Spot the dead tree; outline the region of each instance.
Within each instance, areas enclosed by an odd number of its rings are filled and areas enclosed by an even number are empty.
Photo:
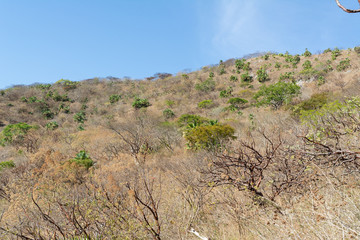
[[[337,5],[344,11],[348,13],[359,13],[360,11],[360,9],[355,9],[357,10],[352,9],[348,9],[341,4],[339,0],[336,0]],[[360,6],[360,0],[358,0],[359,4]]]

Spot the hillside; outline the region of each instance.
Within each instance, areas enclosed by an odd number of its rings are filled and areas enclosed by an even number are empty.
[[[329,49],[320,54],[312,54],[306,50],[302,55],[278,54],[271,53],[248,59],[233,59],[192,72],[181,72],[176,75],[158,74],[152,78],[137,80],[110,78],[96,78],[78,82],[63,79],[53,84],[38,84],[31,86],[17,86],[0,91],[0,239],[200,239],[189,231],[193,228],[201,235],[213,239],[354,239],[360,236],[360,213],[358,201],[360,194],[359,128],[360,124],[360,47],[346,50]]]

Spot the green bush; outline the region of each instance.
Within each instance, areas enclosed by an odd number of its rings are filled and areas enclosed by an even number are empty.
[[[327,103],[329,99],[329,93],[325,92],[323,93],[313,94],[309,99],[305,100],[298,104],[293,107],[293,113],[295,116],[299,116],[300,115],[302,111],[306,111],[319,109]]]
[[[356,46],[358,47],[354,47],[354,51],[358,54],[360,54],[360,46]]]
[[[307,70],[312,68],[312,66],[311,61],[307,60],[303,63],[303,65],[302,66],[304,70]]]
[[[42,90],[46,90],[50,89],[52,85],[50,84],[39,84],[35,86],[37,88]]]
[[[332,51],[329,47],[327,50],[326,48],[323,52],[324,54],[329,52],[333,52]]]
[[[66,79],[61,79],[54,84],[60,84],[66,92],[67,91],[72,90],[77,88],[78,82],[71,81]]]
[[[292,98],[300,94],[300,87],[294,83],[279,82],[268,86],[262,86],[258,92],[254,95],[254,99],[256,100],[256,105],[259,106],[270,106],[275,109],[277,109],[285,103],[285,104],[289,104],[291,102]]]
[[[168,107],[173,107],[171,106],[175,105],[175,101],[171,100],[166,100],[165,103]]]
[[[280,62],[276,62],[275,64],[275,68],[279,70],[281,67],[281,63]]]
[[[232,127],[228,125],[215,124],[213,125],[201,125],[194,128],[188,129],[184,134],[184,136],[187,141],[187,145],[189,149],[196,150],[202,149],[209,150],[216,150],[224,146],[225,143],[236,138],[234,135],[235,131]]]
[[[225,90],[220,91],[220,98],[226,98],[231,96],[233,91],[233,89],[231,86],[229,87]]]
[[[257,77],[258,81],[262,83],[266,81],[270,80],[265,68],[261,68],[257,70]]]
[[[335,48],[332,52],[332,60],[336,60],[337,57],[341,55],[341,53],[339,49],[337,48]]]
[[[209,74],[209,78],[213,78],[215,76],[213,72],[210,72]]]
[[[238,77],[233,75],[230,76],[230,81],[235,82],[239,81],[238,80]]]
[[[239,70],[242,70],[245,64],[245,61],[247,60],[243,59],[236,59],[235,62],[235,67],[238,73],[241,71]]]
[[[0,162],[0,171],[1,171],[7,168],[13,168],[15,167],[15,163],[11,160],[10,161],[6,161]]]
[[[78,123],[83,123],[87,120],[86,117],[86,113],[83,111],[81,111],[77,113],[73,116],[74,121]]]
[[[268,60],[269,58],[269,54],[266,54],[263,56],[264,60]]]
[[[115,94],[114,94],[110,96],[109,99],[110,103],[113,104],[117,102],[121,99],[121,95]]]
[[[146,108],[150,106],[151,106],[150,102],[146,99],[135,98],[134,102],[132,103],[132,107],[136,108],[134,109]]]
[[[0,145],[4,146],[8,144],[16,143],[17,142],[21,142],[27,134],[28,133],[30,129],[34,128],[34,126],[26,124],[27,123],[20,123],[14,124],[10,124],[5,127],[1,133],[0,144]]]
[[[184,114],[180,116],[180,117],[177,121],[177,125],[182,128],[187,126],[190,125],[201,125],[209,122],[210,120],[206,118],[202,117],[198,115],[186,114]]]
[[[90,157],[86,152],[87,151],[82,150],[77,154],[75,158],[69,160],[70,163],[74,163],[78,165],[86,168],[87,169],[88,169],[94,165],[94,163],[92,159]]]
[[[336,66],[337,71],[343,71],[350,67],[350,59],[346,58],[345,60],[341,61],[340,62],[337,66],[337,68]]]
[[[312,56],[312,53],[309,51],[308,51],[307,47],[305,51],[302,55],[304,55],[302,56],[308,57]]]
[[[219,72],[219,75],[222,75],[226,73],[225,69],[226,68],[222,67]]]
[[[201,83],[196,84],[195,87],[196,90],[204,92],[209,92],[214,90],[215,89],[215,85],[216,85],[214,80],[212,78],[208,78],[208,79]]]
[[[246,103],[247,103],[249,102],[245,99],[240,98],[236,97],[237,98],[230,98],[227,103],[231,104],[225,109],[233,112],[238,111],[243,108]]]
[[[286,80],[294,81],[295,80],[294,73],[295,72],[285,72],[284,74],[280,74],[279,80],[281,81]]]
[[[249,73],[247,70],[245,73],[241,75],[241,81],[244,82],[249,83],[253,81],[253,77],[249,75]]]
[[[209,108],[213,106],[214,104],[212,100],[206,100],[199,102],[198,105],[199,108]]]
[[[45,125],[46,129],[50,130],[54,130],[58,128],[59,126],[57,122],[55,121],[51,121],[53,122],[49,122]]]
[[[170,109],[168,108],[163,111],[163,115],[165,118],[166,119],[170,119],[174,117],[175,117],[175,113]]]

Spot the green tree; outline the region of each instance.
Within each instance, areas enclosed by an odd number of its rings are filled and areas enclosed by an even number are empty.
[[[297,96],[300,92],[300,86],[296,85],[296,83],[279,82],[268,86],[262,86],[258,92],[254,95],[254,99],[256,100],[256,105],[259,106],[271,106],[275,109],[277,109],[285,103],[286,104],[290,103],[293,97]]]
[[[70,163],[74,163],[78,165],[86,168],[87,169],[88,169],[95,164],[94,163],[92,159],[90,157],[86,152],[87,151],[82,150],[77,154],[75,158],[69,160]]]
[[[133,101],[132,105],[135,109],[146,108],[150,106],[151,106],[150,102],[146,99],[135,98],[134,103]]]

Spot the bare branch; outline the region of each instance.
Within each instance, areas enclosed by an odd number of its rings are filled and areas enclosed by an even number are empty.
[[[340,2],[339,0],[336,0],[337,5],[344,11],[348,13],[359,13],[360,11],[360,9],[355,10],[351,9],[348,9],[343,6]],[[359,4],[360,6],[360,0],[358,0]]]

